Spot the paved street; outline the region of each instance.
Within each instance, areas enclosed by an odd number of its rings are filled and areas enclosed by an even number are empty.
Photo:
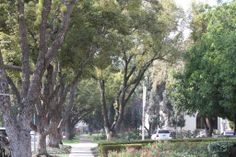
[[[99,156],[97,154],[97,144],[95,143],[93,143],[89,140],[88,135],[83,134],[83,135],[80,136],[80,143],[76,144],[69,144],[72,146],[71,155],[70,153],[69,157],[95,157]]]

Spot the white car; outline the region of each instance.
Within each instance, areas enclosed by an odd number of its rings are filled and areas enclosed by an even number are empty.
[[[170,130],[166,129],[161,129],[157,130],[157,132],[151,136],[151,139],[154,140],[168,140],[172,139]]]
[[[223,136],[230,137],[230,136],[234,136],[234,131],[224,131],[223,134]]]

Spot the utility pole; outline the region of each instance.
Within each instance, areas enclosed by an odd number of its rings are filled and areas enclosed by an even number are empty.
[[[143,85],[143,99],[142,114],[142,140],[146,139],[145,138],[145,112],[146,98],[146,87],[144,83]]]

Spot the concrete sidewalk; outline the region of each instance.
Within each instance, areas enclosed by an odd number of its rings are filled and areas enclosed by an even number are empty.
[[[92,143],[90,139],[89,140],[88,135],[84,134],[83,134],[81,135],[80,136],[80,143],[76,144],[70,144],[71,147],[72,145],[72,149],[70,154],[69,157],[98,157],[97,149],[97,145],[96,143]]]

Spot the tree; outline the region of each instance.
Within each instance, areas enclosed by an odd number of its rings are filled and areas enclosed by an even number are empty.
[[[76,0],[62,2],[47,0],[39,1],[39,7],[37,19],[38,25],[34,28],[38,28],[37,39],[36,51],[35,56],[35,63],[32,68],[30,62],[31,60],[30,55],[32,52],[30,46],[30,31],[27,26],[30,19],[26,19],[25,7],[29,4],[35,3],[33,2],[25,2],[21,0],[17,0],[17,11],[15,12],[18,18],[18,23],[17,21],[19,36],[19,48],[21,56],[21,68],[18,69],[22,71],[21,78],[20,91],[5,71],[6,69],[3,62],[2,53],[0,55],[0,71],[1,85],[0,89],[2,94],[0,97],[1,101],[1,109],[3,113],[4,121],[7,132],[9,136],[9,139],[12,152],[12,157],[17,157],[21,156],[28,157],[32,156],[31,152],[30,129],[31,131],[30,125],[32,120],[32,116],[34,108],[34,104],[37,104],[38,98],[40,94],[42,78],[44,73],[57,54],[59,49],[63,42],[68,28],[71,14]],[[52,4],[58,3],[62,10],[56,11],[58,16],[55,19],[59,25],[49,29],[53,32],[55,27],[57,30],[53,36],[48,30],[49,22],[51,18]],[[18,99],[15,107],[11,102],[11,98],[9,95],[9,84],[13,92]],[[14,107],[14,112],[11,110]],[[11,3],[10,1],[5,3]]]
[[[235,2],[230,2],[232,3],[223,4],[215,8],[209,9],[196,17],[201,17],[205,20],[204,24],[206,27],[204,32],[196,39],[194,44],[190,50],[186,53],[185,58],[186,63],[183,72],[178,75],[176,85],[173,92],[176,99],[176,103],[179,107],[191,112],[197,112],[201,115],[207,118],[206,121],[209,132],[208,136],[211,136],[212,130],[211,117],[217,116],[226,117],[229,119],[233,120],[235,116],[235,99],[233,95],[235,94],[234,90],[235,84],[235,75],[233,59],[235,59],[234,54],[235,28],[233,20],[235,19],[235,14],[233,11],[235,8]],[[226,15],[228,16],[227,20],[224,20]]]
[[[106,66],[97,64],[96,66],[97,72],[94,77],[98,82],[100,89],[103,119],[104,119],[104,126],[108,140],[112,138],[112,137],[119,128],[124,116],[125,110],[127,104],[143,77],[145,73],[155,60],[164,60],[171,56],[172,57],[173,52],[175,53],[178,51],[173,51],[176,38],[169,38],[169,33],[176,31],[177,24],[178,10],[170,1],[161,4],[158,2],[149,2],[151,8],[145,8],[141,3],[132,8],[132,1],[125,2],[123,1],[117,4],[116,8],[126,8],[122,10],[115,9],[121,16],[121,17],[125,15],[129,17],[126,30],[129,30],[124,33],[122,28],[118,28],[114,31],[106,32],[105,37],[113,42],[113,44],[106,47],[101,47],[101,52],[113,52],[110,57],[105,59],[110,62],[110,66]],[[119,83],[118,88],[115,93],[115,99],[112,101],[107,100],[107,96],[109,87],[108,83],[111,78],[106,75],[111,73],[110,69],[116,69],[112,71],[118,71],[113,75],[119,78],[118,83]],[[115,114],[113,120],[110,120],[108,114],[108,103],[114,104],[115,108]],[[123,7],[127,5],[127,8]]]
[[[160,62],[154,63],[150,69],[150,73],[147,78],[147,76],[146,75],[146,80],[150,80],[148,84],[150,85],[146,85],[150,95],[148,100],[147,107],[147,112],[149,120],[149,127],[146,128],[148,131],[150,135],[159,128],[172,127],[179,127],[179,125],[182,120],[181,118],[185,118],[182,115],[183,113],[176,110],[174,104],[171,100],[170,92],[171,88],[170,87],[172,83],[173,80],[172,73],[178,69],[181,64],[182,63],[179,63],[180,56],[174,60],[173,59],[171,63],[164,62]],[[181,124],[184,125],[184,123]]]
[[[87,78],[80,81],[79,86],[78,84],[75,97],[75,101],[72,110],[68,116],[68,120],[65,124],[65,132],[66,138],[70,139],[74,137],[74,132],[75,126],[77,123],[82,121],[87,123],[89,125],[90,129],[101,129],[102,127],[102,119],[98,116],[97,111],[100,107],[99,103],[98,92],[97,86],[93,80]]]
[[[65,89],[68,89],[65,93],[65,98],[61,103],[64,105],[54,107],[61,110],[55,113],[58,113],[58,118],[55,119],[55,126],[58,126],[58,124],[62,124],[58,128],[59,131],[55,130],[49,134],[49,146],[54,147],[58,147],[62,139],[61,131],[64,125],[71,127],[76,124],[76,119],[80,119],[78,114],[84,115],[83,111],[87,112],[81,108],[81,110],[76,107],[76,96],[78,91],[77,88],[79,83],[82,78],[86,76],[90,67],[90,62],[92,62],[94,55],[97,51],[94,39],[97,35],[96,30],[96,25],[91,22],[91,15],[96,14],[96,10],[92,10],[94,9],[89,7],[91,5],[84,2],[80,2],[80,14],[78,15],[77,9],[73,12],[69,29],[64,43],[60,52],[60,55],[58,60],[63,72],[62,72],[65,78]],[[73,117],[77,115],[79,117]],[[64,100],[68,99],[67,101]]]

